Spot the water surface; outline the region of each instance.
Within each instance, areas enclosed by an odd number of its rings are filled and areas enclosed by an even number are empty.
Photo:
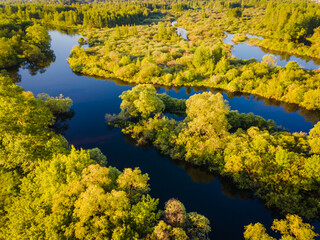
[[[188,39],[187,35],[188,31],[182,28],[179,28],[178,26],[177,30],[177,34],[183,38],[184,39],[188,41]],[[174,21],[170,24],[173,26],[178,22],[176,21]]]
[[[72,108],[75,112],[75,116],[69,121],[69,127],[65,133],[67,139],[78,148],[88,148],[99,147],[108,158],[108,163],[120,169],[139,167],[150,175],[151,195],[160,199],[159,207],[164,208],[164,202],[173,197],[182,201],[189,212],[194,211],[204,215],[210,219],[212,229],[211,238],[216,240],[237,239],[242,239],[244,226],[259,221],[269,228],[274,218],[277,217],[276,213],[266,209],[261,201],[254,197],[248,192],[240,191],[228,180],[219,178],[200,169],[189,166],[182,162],[174,162],[168,157],[160,155],[154,147],[146,148],[137,147],[117,129],[111,129],[106,126],[104,118],[105,113],[119,113],[120,100],[119,95],[124,91],[133,87],[119,82],[101,80],[74,74],[71,70],[66,60],[73,46],[77,44],[79,35],[70,36],[51,30],[52,46],[56,56],[55,62],[43,73],[32,76],[27,69],[19,69],[22,79],[20,85],[26,90],[31,91],[35,94],[45,92],[53,96],[57,96],[61,93],[72,98],[74,103]],[[279,124],[293,131],[309,131],[313,126],[312,121],[319,119],[314,115],[308,119],[298,113],[303,113],[297,108],[292,108],[290,114],[280,103],[271,103],[253,96],[234,96],[230,94],[223,93],[224,97],[229,100],[230,108],[242,112],[252,112],[266,118],[272,118]],[[179,98],[186,98],[193,94],[209,90],[205,89],[183,88],[172,89],[159,88],[159,92],[166,92],[171,96]]]
[[[227,44],[232,44],[233,46],[231,53],[235,58],[243,59],[248,60],[252,58],[256,59],[258,61],[262,61],[263,56],[267,54],[272,54],[276,56],[277,60],[276,66],[285,67],[289,61],[295,61],[302,67],[309,70],[314,70],[320,68],[320,60],[313,59],[309,57],[305,57],[305,58],[288,54],[282,53],[277,52],[268,50],[261,47],[250,45],[246,42],[235,44],[233,43],[232,39],[235,34],[224,33],[228,36],[222,41]],[[263,38],[254,35],[246,34],[248,38],[257,38],[263,41]]]

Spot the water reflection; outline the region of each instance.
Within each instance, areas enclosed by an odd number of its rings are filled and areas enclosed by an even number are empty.
[[[171,159],[171,162],[176,165],[184,169],[193,182],[198,183],[207,183],[207,184],[211,183],[216,180],[220,181],[222,194],[231,199],[239,199],[243,201],[247,201],[254,200],[254,195],[252,191],[238,188],[236,184],[229,178],[225,177],[223,177],[217,173],[208,172],[205,168],[195,166],[184,161],[179,160]]]
[[[308,110],[303,108],[296,104],[288,103],[281,102],[273,99],[265,98],[260,96],[247,93],[235,92],[230,92],[226,90],[214,88],[200,87],[176,87],[164,86],[165,91],[169,91],[171,90],[177,93],[184,88],[186,94],[188,97],[194,93],[194,92],[199,93],[210,91],[214,93],[220,93],[224,95],[225,99],[229,100],[236,99],[245,99],[249,101],[260,101],[263,105],[268,106],[279,107],[283,108],[286,113],[297,113],[301,116],[307,121],[313,124],[313,125],[317,123],[320,119],[320,110]],[[158,86],[158,90],[161,88]],[[258,115],[260,113],[254,113]]]
[[[252,191],[243,189],[239,189],[234,183],[233,181],[227,178],[225,178],[221,177],[220,180],[221,185],[222,189],[221,189],[223,194],[229,198],[233,199],[237,199],[238,198],[243,201],[250,201],[255,199],[254,195]]]
[[[28,61],[23,63],[21,67],[24,69],[28,69],[29,73],[33,76],[39,73],[42,74],[43,74],[50,65],[55,61],[56,57],[53,51],[52,50],[48,50],[40,57],[34,61]]]
[[[212,173],[210,173],[204,169],[192,165],[187,163],[187,162],[179,160],[175,160],[171,159],[172,163],[184,169],[192,180],[193,182],[198,183],[211,183],[219,176]]]
[[[7,69],[8,73],[8,74],[13,80],[16,83],[21,81],[21,76],[19,73],[19,69],[21,68],[27,70],[31,76],[34,76],[38,74],[43,74],[46,70],[51,64],[51,63],[55,62],[56,57],[53,51],[51,50],[46,50],[41,56],[37,56],[39,57],[33,61],[26,61],[21,64],[21,66],[17,67],[13,67],[9,69]]]
[[[57,31],[62,34],[67,34],[65,35],[73,36],[77,35],[79,31],[75,28],[60,26],[56,25],[52,26],[50,25],[46,25],[47,30],[50,31]]]
[[[265,48],[257,46],[251,45],[245,42],[236,44],[231,40],[235,34],[224,33],[228,36],[222,40],[224,43],[234,45],[230,53],[236,58],[248,60],[252,58],[256,59],[258,61],[262,61],[263,56],[267,54],[272,54],[276,56],[277,60],[277,65],[283,67],[290,61],[295,61],[302,67],[309,70],[314,70],[320,68],[320,59],[315,59],[310,57],[293,55],[277,51],[269,50]],[[257,38],[261,40],[264,38],[253,35],[247,34],[246,35],[250,43],[250,38]]]
[[[188,41],[188,39],[187,35],[188,31],[182,28],[180,28],[178,27],[176,31],[177,31],[177,35],[181,36],[181,37],[187,41]],[[176,21],[174,21],[170,24],[173,26],[178,22]]]
[[[51,127],[55,133],[63,135],[65,135],[66,131],[69,129],[69,123],[68,125],[69,120],[71,120],[75,115],[75,111],[71,109],[70,111],[65,113],[55,114],[55,122]]]
[[[181,167],[188,175],[194,183],[202,183],[209,184],[216,180],[220,182],[223,195],[231,199],[239,199],[245,201],[254,200],[254,193],[250,190],[242,189],[238,188],[236,184],[229,178],[223,177],[217,173],[209,172],[205,167],[201,167],[193,165],[188,162],[170,158],[170,162],[175,165]],[[128,135],[124,134],[125,142],[129,144],[137,147],[141,149],[152,149],[153,147],[152,143],[148,143],[142,144],[137,145],[137,141]],[[164,158],[168,157],[162,154],[159,150],[157,150],[158,154]],[[112,127],[109,128],[112,129]]]
[[[149,174],[152,196],[160,199],[159,207],[164,207],[164,202],[174,196],[183,202],[189,211],[195,211],[208,217],[211,222],[212,232],[210,236],[213,239],[243,239],[243,227],[249,223],[260,222],[267,226],[271,226],[273,219],[273,212],[267,211],[264,205],[256,198],[252,198],[252,194],[234,186],[229,179],[219,178],[213,174],[208,174],[205,169],[195,168],[182,162],[175,163],[167,156],[163,156],[151,146],[136,147],[135,142],[123,135],[120,129],[111,129],[106,126],[104,118],[106,113],[119,113],[121,100],[118,96],[124,91],[131,89],[136,84],[130,84],[118,80],[106,81],[99,78],[86,77],[81,75],[75,75],[71,70],[66,60],[73,46],[78,44],[79,35],[69,36],[54,31],[50,33],[52,40],[52,48],[55,52],[57,59],[47,70],[44,74],[33,76],[25,69],[20,69],[19,73],[22,77],[21,86],[27,91],[32,91],[36,95],[45,92],[55,97],[61,93],[73,99],[73,108],[76,114],[68,123],[68,130],[64,132],[69,142],[77,147],[86,149],[95,147],[99,147],[108,158],[108,163],[120,169],[140,167],[141,171]],[[295,131],[307,130],[314,126],[297,113],[290,114],[284,111],[282,105],[277,107],[266,105],[263,101],[254,99],[250,94],[229,93],[221,90],[225,99],[228,99],[231,109],[241,112],[252,112],[265,118],[274,119],[278,124],[282,124]],[[187,98],[193,94],[205,91],[221,91],[207,88],[198,88],[170,87],[158,86],[158,93],[167,92],[170,96],[178,98]]]

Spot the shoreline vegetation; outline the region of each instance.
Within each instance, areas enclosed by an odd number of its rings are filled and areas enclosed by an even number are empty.
[[[123,26],[112,29],[91,31],[85,33],[90,47],[84,50],[80,47],[74,47],[68,60],[71,68],[74,72],[90,76],[116,79],[135,84],[148,83],[169,86],[205,87],[221,89],[233,92],[248,93],[283,102],[296,104],[308,110],[320,110],[319,70],[305,70],[300,68],[296,62],[289,62],[285,68],[273,66],[272,55],[265,55],[263,62],[229,58],[230,52],[228,45],[224,45],[220,42],[218,37],[196,42],[182,40],[176,33],[170,22],[161,22],[156,25],[144,26]]]
[[[32,73],[44,70],[55,59],[50,49],[50,37],[43,26],[77,29],[86,37],[89,47],[85,50],[79,46],[74,47],[68,60],[71,68],[75,73],[107,78],[114,78],[139,85],[121,95],[121,112],[117,115],[106,115],[106,120],[115,127],[120,127],[125,134],[129,134],[138,144],[151,143],[163,153],[196,166],[202,166],[231,178],[240,188],[252,190],[267,206],[279,209],[286,217],[282,220],[274,220],[271,229],[281,234],[282,238],[313,239],[318,236],[311,225],[302,220],[318,219],[320,207],[320,122],[307,134],[281,131],[274,122],[251,114],[241,114],[231,110],[222,95],[209,92],[192,96],[187,100],[174,99],[164,94],[157,94],[153,85],[207,87],[252,94],[288,103],[293,103],[310,110],[320,109],[320,70],[309,71],[300,68],[296,62],[290,62],[283,68],[274,66],[272,55],[266,55],[263,62],[230,58],[230,47],[221,41],[224,32],[251,33],[266,38],[261,43],[266,48],[299,53],[298,55],[320,58],[320,5],[311,1],[269,2],[263,1],[202,1],[160,2],[148,1],[96,3],[71,1],[66,4],[28,4],[17,1],[0,4],[0,68],[5,69],[26,62]],[[42,93],[36,99],[32,93],[22,91],[2,70],[0,78],[1,113],[0,130],[0,184],[5,187],[0,188],[0,238],[111,239],[207,239],[211,230],[209,220],[204,216],[193,212],[187,213],[182,203],[174,198],[167,202],[163,211],[158,209],[158,200],[150,197],[149,177],[138,169],[126,169],[122,171],[107,165],[107,159],[99,149],[77,150],[61,135],[53,131],[59,114],[71,111],[72,99],[62,97],[54,98]],[[244,235],[245,240],[273,239],[261,223],[246,225]],[[188,30],[188,41],[181,39],[171,25],[173,19],[178,21],[178,26]],[[180,122],[165,115],[172,114],[186,117]],[[243,36],[239,35],[237,41],[244,41]],[[79,44],[83,44],[86,40],[80,39]]]
[[[35,239],[140,239],[161,240],[163,235],[173,239],[208,239],[208,235],[211,230],[209,219],[195,212],[188,213],[182,203],[176,199],[171,199],[166,202],[164,211],[158,208],[159,200],[149,196],[150,188],[148,174],[143,174],[139,168],[132,169],[126,168],[122,171],[108,165],[106,156],[97,148],[86,150],[77,150],[61,135],[54,132],[51,127],[55,124],[56,115],[69,112],[72,104],[72,99],[62,97],[54,98],[42,93],[36,99],[31,92],[26,92],[20,87],[14,84],[8,76],[0,74],[0,154],[0,184],[0,239],[18,239],[22,238]]]
[[[172,98],[165,94],[157,94],[153,85],[139,85],[130,90],[123,92],[120,96],[122,102],[120,106],[121,112],[117,115],[106,114],[106,120],[110,126],[121,128],[124,134],[128,134],[139,145],[151,143],[163,153],[173,158],[199,167],[203,167],[209,171],[218,173],[222,176],[231,178],[239,188],[252,190],[258,197],[265,201],[266,206],[276,208],[283,214],[297,214],[307,219],[318,219],[320,198],[318,188],[320,181],[319,174],[320,168],[319,134],[320,124],[315,125],[309,134],[285,132],[278,128],[272,120],[266,120],[251,113],[247,114],[240,114],[235,111],[230,111],[227,102],[219,93],[215,94],[208,92],[193,95],[187,100]],[[172,114],[186,117],[179,121],[166,116]]]
[[[270,51],[273,51],[279,53],[296,56],[301,58],[305,58],[308,57],[311,59],[320,60],[320,54],[316,55],[312,53],[308,53],[308,47],[302,44],[298,44],[284,43],[279,44],[279,41],[276,39],[265,39],[261,40],[252,38],[247,41],[247,43],[254,46],[258,46]],[[319,37],[320,39],[320,35],[319,33]]]

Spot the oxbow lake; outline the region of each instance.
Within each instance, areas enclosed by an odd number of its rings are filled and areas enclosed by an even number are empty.
[[[261,222],[269,229],[274,218],[278,216],[276,212],[266,209],[262,202],[255,197],[249,192],[239,190],[229,181],[207,173],[203,170],[189,166],[181,162],[172,161],[169,157],[161,155],[154,147],[136,147],[132,141],[123,135],[119,129],[112,129],[107,127],[104,119],[105,113],[119,113],[120,100],[119,95],[124,91],[133,87],[121,82],[95,79],[91,77],[79,76],[72,72],[66,60],[73,46],[78,44],[77,41],[80,35],[67,35],[54,31],[50,31],[52,42],[52,47],[57,59],[41,74],[31,75],[28,69],[18,69],[22,80],[18,84],[28,91],[32,91],[35,95],[44,92],[56,97],[60,93],[73,99],[74,104],[72,108],[76,115],[63,127],[69,127],[64,133],[69,142],[78,148],[87,149],[97,147],[109,158],[107,163],[120,169],[138,167],[145,173],[149,173],[152,196],[160,199],[159,207],[163,208],[166,201],[171,198],[177,198],[183,202],[188,212],[195,211],[206,216],[210,219],[212,231],[210,237],[215,240],[238,239],[243,239],[244,226],[250,223]],[[304,111],[293,105],[285,105],[260,99],[252,95],[242,96],[236,96],[222,92],[224,98],[228,100],[232,110],[237,110],[242,113],[252,112],[265,118],[274,120],[280,125],[292,131],[301,131],[308,132],[319,118],[319,113]],[[205,88],[201,89],[188,88],[170,89],[159,87],[159,92],[165,92],[175,98],[187,98],[194,94],[210,90]],[[315,222],[317,230],[320,229],[319,224]]]

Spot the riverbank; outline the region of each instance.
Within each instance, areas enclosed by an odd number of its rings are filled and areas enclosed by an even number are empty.
[[[280,41],[276,39],[266,39],[262,40],[256,39],[249,39],[248,43],[251,45],[258,46],[271,51],[286,55],[295,55],[301,58],[312,60],[315,62],[319,63],[320,61],[320,52],[318,48],[311,48],[306,46],[302,44],[296,44],[288,42]]]
[[[285,67],[289,61],[294,61],[298,63],[300,67],[306,70],[318,70],[320,66],[320,62],[319,59],[307,57],[308,56],[291,55],[285,52],[276,51],[267,49],[262,46],[259,46],[259,44],[255,44],[256,42],[260,43],[264,41],[264,37],[248,34],[240,34],[236,33],[236,34],[225,33],[224,32],[225,36],[222,41],[227,44],[232,45],[231,54],[234,58],[248,60],[253,58],[260,62],[262,62],[265,55],[269,54],[273,55],[274,60],[273,65],[276,66]]]
[[[233,59],[228,57],[228,47],[219,45],[219,39],[213,39],[204,46],[199,43],[181,40],[176,36],[175,29],[168,24],[162,23],[158,25],[127,27],[91,32],[86,35],[91,47],[84,50],[76,46],[72,51],[68,61],[72,70],[77,73],[106,78],[117,78],[123,81],[136,84],[149,83],[167,86],[199,86],[222,89],[232,92],[240,92],[253,94],[283,102],[296,104],[309,110],[320,110],[320,88],[317,80],[320,76],[320,72],[301,69],[295,62],[289,62],[285,68],[270,66],[266,63],[257,62],[250,60]]]
[[[163,208],[166,200],[174,197],[185,203],[185,207],[192,212],[196,211],[208,217],[213,224],[209,239],[241,239],[243,235],[243,227],[249,223],[259,221],[269,226],[273,220],[272,214],[255,198],[248,192],[238,189],[229,182],[214,175],[189,165],[175,162],[161,154],[153,148],[143,147],[137,147],[117,129],[106,128],[104,117],[106,112],[115,113],[119,111],[120,100],[118,96],[122,92],[131,88],[131,86],[121,83],[110,81],[103,81],[92,78],[77,75],[72,72],[66,60],[72,47],[76,44],[80,35],[66,35],[55,31],[50,33],[52,40],[52,49],[56,55],[56,60],[43,74],[31,75],[27,69],[20,69],[19,73],[22,79],[19,84],[27,91],[31,91],[35,94],[46,92],[53,96],[60,94],[71,97],[74,103],[72,108],[75,112],[75,116],[66,123],[67,127],[65,133],[67,140],[77,148],[87,149],[97,147],[108,157],[107,161],[111,165],[119,169],[140,167],[141,171],[149,174],[152,196],[160,199],[159,207]],[[236,214],[234,221],[230,223],[230,216]],[[187,93],[182,89],[178,95],[184,94],[187,98]],[[172,89],[169,94],[176,94]],[[158,91],[166,91],[163,87]],[[309,128],[310,123],[305,127]],[[231,211],[231,215],[227,213]]]
[[[258,197],[263,199],[268,207],[275,207],[280,210],[282,214],[294,213],[309,219],[317,218],[319,211],[319,198],[317,191],[318,179],[319,157],[320,150],[317,145],[320,123],[311,129],[309,135],[302,133],[291,133],[279,131],[275,131],[274,123],[260,119],[256,116],[230,112],[228,104],[219,93],[215,94],[208,92],[191,96],[186,102],[186,119],[178,121],[165,115],[178,108],[175,104],[181,105],[179,100],[163,95],[156,94],[155,88],[151,85],[139,85],[128,91],[123,92],[120,96],[122,100],[121,111],[118,115],[106,115],[106,119],[110,125],[120,127],[123,133],[130,135],[138,145],[142,144],[151,143],[163,153],[175,159],[203,167],[210,171],[232,178],[238,187],[253,190]]]

